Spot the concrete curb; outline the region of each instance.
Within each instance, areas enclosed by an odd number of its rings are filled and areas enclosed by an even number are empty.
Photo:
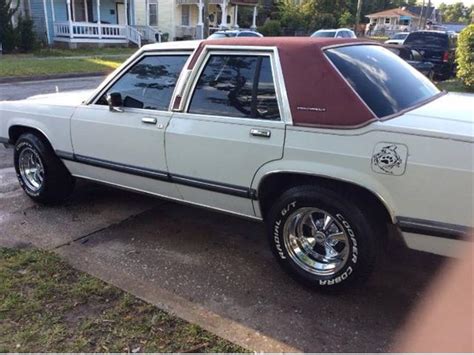
[[[59,79],[72,78],[92,77],[97,76],[106,76],[111,72],[93,72],[91,73],[69,73],[63,74],[47,75],[43,75],[23,77],[6,77],[0,78],[0,84],[22,82],[34,81],[49,80]]]

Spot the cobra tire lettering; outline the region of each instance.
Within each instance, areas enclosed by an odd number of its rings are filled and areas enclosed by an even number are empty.
[[[336,214],[336,218],[340,221],[346,230],[351,239],[352,245],[352,253],[351,260],[353,264],[356,264],[358,260],[358,252],[357,241],[355,237],[355,234],[351,226],[344,218],[341,214]],[[322,280],[318,281],[320,285],[325,285],[329,286],[337,284],[347,279],[353,272],[352,266],[349,266],[343,273],[332,279]]]

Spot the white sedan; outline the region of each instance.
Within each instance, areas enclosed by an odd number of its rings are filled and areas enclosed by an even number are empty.
[[[393,53],[377,44],[349,39],[300,38],[244,38],[156,44],[143,47],[93,91],[43,95],[20,101],[0,102],[0,142],[14,146],[14,162],[19,182],[28,196],[41,203],[58,203],[69,197],[76,179],[85,179],[265,222],[271,247],[279,263],[297,279],[314,287],[329,289],[363,283],[374,267],[378,248],[385,242],[388,228],[396,229],[411,248],[452,255],[453,247],[466,245],[473,226],[473,96],[441,92],[425,77]]]

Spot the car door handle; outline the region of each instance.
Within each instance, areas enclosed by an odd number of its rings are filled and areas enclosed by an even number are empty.
[[[253,136],[263,137],[268,138],[270,138],[271,134],[271,132],[270,130],[260,129],[255,129],[255,128],[250,130],[250,134]]]
[[[142,120],[143,123],[148,124],[155,124],[157,123],[157,119],[156,118],[148,117],[143,117]]]

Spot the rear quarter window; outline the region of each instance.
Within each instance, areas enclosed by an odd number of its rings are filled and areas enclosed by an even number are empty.
[[[437,95],[440,91],[423,75],[403,60],[389,50],[377,45],[356,45],[333,48],[325,50],[325,54],[352,87],[372,111],[380,118],[394,114],[414,106]]]

